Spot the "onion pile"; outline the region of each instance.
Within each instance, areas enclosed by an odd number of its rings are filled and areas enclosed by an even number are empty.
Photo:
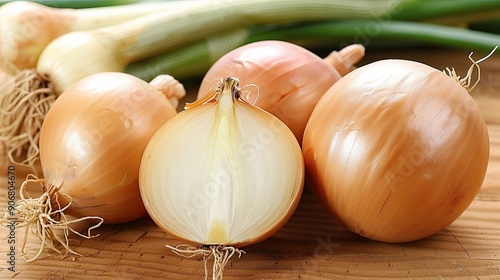
[[[103,223],[122,223],[148,215],[161,229],[186,243],[175,246],[167,245],[174,253],[185,256],[203,256],[205,263],[213,257],[213,279],[222,278],[224,267],[233,255],[245,253],[240,248],[257,243],[271,236],[285,224],[296,209],[302,193],[305,176],[315,194],[339,223],[354,232],[373,240],[388,242],[408,242],[424,238],[441,231],[461,215],[471,203],[482,185],[489,159],[489,139],[486,125],[478,107],[469,93],[479,81],[471,85],[473,71],[481,61],[475,61],[464,78],[458,77],[454,69],[441,71],[417,62],[392,59],[378,61],[356,69],[352,66],[364,56],[364,47],[352,45],[323,59],[301,47],[283,41],[262,41],[240,47],[220,58],[205,75],[196,102],[187,104],[184,111],[177,114],[175,109],[186,91],[172,76],[163,75],[149,83],[127,74],[110,72],[91,75],[72,85],[54,101],[43,122],[40,135],[40,157],[44,180],[31,174],[21,186],[21,198],[16,207],[20,223],[41,239],[42,243],[33,260],[46,248],[59,251],[55,246],[59,244],[72,253],[68,243],[69,231],[89,239],[91,230]],[[95,219],[98,223],[83,234],[72,228],[73,223]],[[29,183],[39,183],[44,191],[40,198],[30,198],[26,190]],[[9,212],[5,211],[0,222],[6,224]],[[63,228],[64,235],[60,237],[54,230]]]
[[[427,237],[441,231],[461,215],[471,203],[481,187],[488,163],[489,153],[489,141],[487,127],[478,107],[468,92],[476,86],[470,84],[472,72],[479,62],[474,62],[465,78],[458,77],[454,70],[447,69],[447,74],[421,63],[403,60],[381,60],[354,70],[332,86],[318,103],[307,125],[302,146],[306,168],[307,179],[317,196],[338,222],[352,231],[373,240],[388,242],[407,242]]]

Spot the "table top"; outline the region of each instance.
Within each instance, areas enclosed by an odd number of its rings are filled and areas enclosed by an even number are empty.
[[[272,237],[260,243],[244,248],[246,254],[241,258],[232,258],[227,265],[224,274],[225,279],[394,279],[408,278],[429,279],[500,279],[500,56],[496,55],[481,64],[481,81],[473,93],[487,123],[490,137],[491,149],[490,160],[484,183],[477,197],[466,211],[453,223],[443,231],[423,240],[401,244],[390,244],[371,241],[351,233],[336,224],[321,206],[310,190],[306,189],[297,210],[287,224]],[[136,221],[119,225],[103,225],[94,232],[101,236],[91,239],[76,239],[71,242],[73,248],[83,256],[69,255],[63,259],[53,253],[45,253],[35,262],[27,263],[20,255],[20,242],[24,235],[23,228],[16,229],[17,252],[14,272],[8,270],[8,230],[2,227],[0,231],[0,279],[85,279],[99,277],[96,279],[204,279],[203,259],[197,258],[182,258],[172,253],[165,245],[176,245],[182,243],[160,230],[148,217]],[[406,49],[398,51],[369,51],[361,64],[385,58],[402,58],[420,61],[440,69],[451,65],[463,74],[470,65],[467,52],[435,49]],[[5,169],[2,173],[0,192],[6,192]],[[5,208],[8,199],[2,194],[0,198],[0,208]],[[32,245],[38,241],[29,239],[28,245]],[[196,83],[191,90],[195,92]],[[186,98],[192,100],[193,94]]]

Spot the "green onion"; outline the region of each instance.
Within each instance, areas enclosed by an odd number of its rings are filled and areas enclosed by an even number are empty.
[[[396,20],[404,20],[408,21],[413,20],[417,20],[421,21],[426,20],[430,20],[434,22],[447,23],[460,23],[494,18],[498,18],[500,13],[500,1],[492,0],[407,0],[391,11],[390,18]]]
[[[140,2],[139,0],[32,0],[32,2],[36,2],[43,5],[51,7],[60,8],[85,8],[100,7],[109,6],[122,5]],[[18,0],[0,0],[0,5],[15,1]]]
[[[85,30],[91,30],[121,23],[136,18],[160,11],[171,11],[198,2],[190,1],[171,1],[143,3],[124,5],[80,9],[54,8],[28,1],[16,1],[0,6],[0,69],[13,75],[24,69],[30,69],[36,67],[40,55],[52,41],[70,32]]]
[[[273,32],[265,35],[275,37],[279,39],[294,38],[334,38],[346,40],[346,43],[357,43],[368,45],[373,41],[392,39],[404,41],[408,40],[422,42],[438,46],[457,48],[472,51],[490,52],[495,46],[500,45],[500,36],[483,32],[469,30],[464,28],[454,27],[428,23],[396,21],[379,21],[354,20],[350,21],[344,21],[305,25]]]
[[[396,42],[426,43],[431,45],[475,51],[490,52],[496,45],[500,45],[500,35],[428,23],[396,21],[368,20],[347,20],[318,23],[305,24],[283,27],[272,27],[266,26],[250,29],[237,29],[219,36],[204,40],[154,58],[133,63],[127,67],[126,72],[146,80],[150,80],[160,73],[167,73],[178,78],[193,77],[201,75],[221,56],[225,53],[244,44],[256,41],[271,39],[290,41],[303,45],[318,43],[331,46],[338,45],[343,46],[354,43],[362,44],[368,47],[372,44],[389,40]]]

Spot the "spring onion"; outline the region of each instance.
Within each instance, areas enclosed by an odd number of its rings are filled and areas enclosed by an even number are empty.
[[[296,43],[304,46],[315,45],[344,47],[349,44],[362,44],[369,48],[374,44],[391,40],[391,42],[408,42],[460,49],[487,52],[500,43],[500,35],[454,27],[428,23],[399,21],[393,20],[388,21],[382,20],[341,20],[317,23],[297,24],[281,27],[259,26],[245,29],[239,28],[218,36],[214,36],[191,44],[186,47],[149,59],[142,60],[128,65],[126,72],[148,80],[152,78],[158,73],[167,73],[179,78],[197,77],[207,71],[212,64],[224,54],[236,48],[249,43],[264,40],[282,40]]]
[[[173,9],[181,5],[185,6],[190,4],[190,1],[146,3],[113,7],[107,7],[83,9],[64,9],[52,8],[29,1],[15,1],[0,7],[0,53],[0,68],[13,74],[17,73],[21,70],[35,67],[38,59],[44,48],[54,39],[68,32],[79,30],[87,30],[115,24],[159,10]]]
[[[51,0],[30,0],[33,2],[41,4],[47,6],[57,8],[89,8],[98,7],[113,6],[130,4],[135,3],[141,0],[73,0],[69,1]],[[7,3],[18,1],[19,0],[0,0],[0,5],[3,5]]]

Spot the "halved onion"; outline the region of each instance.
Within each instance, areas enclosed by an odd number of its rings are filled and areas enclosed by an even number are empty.
[[[236,78],[227,78],[220,81],[205,98],[187,106],[186,110],[169,120],[157,130],[147,145],[140,167],[140,188],[146,210],[160,228],[178,238],[195,246],[188,250],[173,248],[175,253],[185,253],[189,255],[202,254],[205,258],[214,257],[214,277],[221,273],[224,265],[237,248],[257,243],[271,236],[289,219],[297,206],[302,192],[304,176],[303,158],[298,142],[288,127],[271,114],[240,99],[241,92]]]

